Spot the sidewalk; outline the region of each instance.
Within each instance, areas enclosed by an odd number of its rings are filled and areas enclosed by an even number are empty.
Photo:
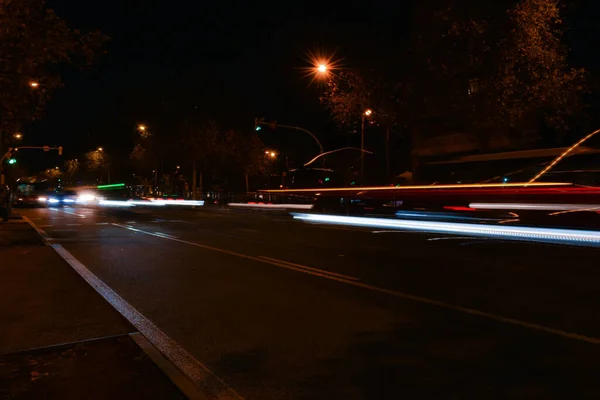
[[[99,295],[51,248],[46,246],[32,227],[23,220],[13,219],[6,223],[0,222],[0,372],[0,400],[19,399],[181,399],[186,398],[137,343],[147,343],[143,337],[115,310]]]

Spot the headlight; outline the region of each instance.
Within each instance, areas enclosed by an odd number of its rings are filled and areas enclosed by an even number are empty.
[[[58,203],[60,200],[56,198],[49,198],[48,201],[50,203]]]
[[[90,194],[83,194],[79,196],[78,199],[79,202],[84,202],[93,201],[95,198],[95,196]]]
[[[47,198],[42,196],[39,196],[37,200],[41,202],[46,202],[47,200]]]
[[[72,199],[70,199],[66,198],[68,199],[63,199],[63,202],[68,203],[73,203],[76,201]]]

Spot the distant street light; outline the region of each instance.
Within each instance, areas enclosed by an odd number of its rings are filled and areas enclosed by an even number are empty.
[[[365,122],[365,118],[369,117],[373,114],[373,110],[366,108],[368,109],[365,109],[362,115],[361,122],[361,154],[360,158],[361,164],[360,169],[361,185],[365,185],[364,176],[364,144]]]
[[[14,138],[18,140],[22,139],[23,135],[20,133],[16,133],[15,135],[14,133]]]
[[[273,158],[277,156],[276,152],[267,150],[266,152],[265,150],[265,154],[270,157]]]
[[[30,87],[35,88],[39,87],[39,83],[35,81],[31,81],[29,84]]]
[[[318,65],[317,70],[320,74],[324,74],[327,73],[328,69],[327,65],[324,63],[322,63]]]
[[[98,147],[97,151],[102,152],[103,150],[103,148],[102,147]]]
[[[138,128],[140,131],[144,131],[146,130],[146,126],[142,124],[140,124],[139,126],[138,124]]]

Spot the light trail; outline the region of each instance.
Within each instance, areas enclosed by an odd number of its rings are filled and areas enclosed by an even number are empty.
[[[537,175],[534,177],[525,185],[526,187],[531,185],[550,170],[563,159],[566,157],[577,148],[586,141],[600,132],[600,129],[592,132],[586,136],[569,148],[554,160],[545,168]]]
[[[377,190],[378,191],[418,190],[453,189],[488,188],[513,188],[536,187],[568,186],[572,186],[572,183],[550,182],[542,182],[528,183],[523,182],[519,183],[492,183],[470,184],[435,185],[400,186],[385,186],[363,187],[322,188],[264,190],[260,191],[266,193],[283,193],[306,192],[344,192],[349,191],[356,192]]]
[[[98,204],[102,206],[128,207],[139,206],[203,206],[205,202],[201,200],[135,200],[99,200]]]
[[[314,206],[313,204],[263,204],[241,203],[229,203],[227,204],[229,207],[244,208],[251,208],[272,209],[276,210],[287,209],[311,210]]]
[[[585,246],[600,246],[600,231],[545,228],[510,226],[499,226],[487,224],[476,224],[411,220],[404,220],[377,218],[351,217],[332,215],[304,214],[292,214],[294,218],[308,222],[357,226],[364,227],[427,232],[478,236],[517,240],[566,244]]]
[[[600,204],[592,205],[594,204],[554,204],[532,203],[472,203],[468,205],[473,209],[486,210],[528,210],[551,211],[579,211],[600,209]]]

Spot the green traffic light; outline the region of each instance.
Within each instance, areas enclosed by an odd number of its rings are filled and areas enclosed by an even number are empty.
[[[329,179],[331,178],[327,177],[325,178],[325,182],[327,182],[331,180]]]
[[[257,126],[256,129],[256,131],[259,131],[263,128],[261,126]]]
[[[17,160],[14,158],[12,158],[8,160],[8,164],[16,164]]]

